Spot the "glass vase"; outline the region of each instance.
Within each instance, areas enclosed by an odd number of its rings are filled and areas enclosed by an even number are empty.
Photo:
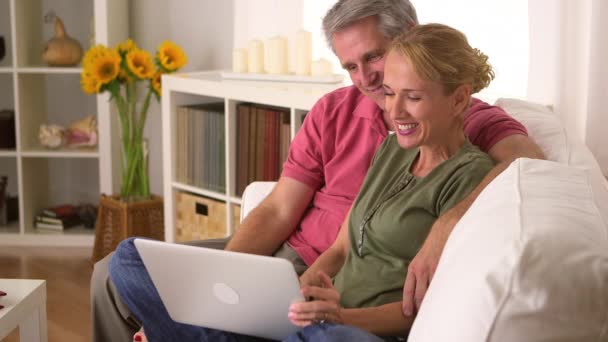
[[[121,189],[121,199],[129,202],[142,200],[150,198],[149,180],[147,158],[148,153],[147,144],[147,140],[141,137],[134,136],[130,139],[128,144],[123,144],[123,169]]]
[[[119,97],[115,98],[120,117],[121,125],[122,155],[122,180],[120,198],[126,201],[135,201],[150,198],[150,193],[148,167],[147,157],[148,153],[147,142],[143,136],[144,130],[150,98],[150,91],[146,96],[144,102],[140,108],[136,105],[137,95],[137,90],[134,82],[126,84],[125,89],[126,93],[125,100],[121,101]]]

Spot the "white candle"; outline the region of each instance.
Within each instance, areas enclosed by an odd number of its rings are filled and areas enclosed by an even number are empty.
[[[252,40],[249,45],[248,56],[248,72],[253,73],[264,73],[264,46],[262,41],[258,40]]]
[[[267,72],[271,74],[284,74],[288,73],[287,54],[287,39],[283,37],[274,37],[269,39],[267,43]]]
[[[233,61],[232,68],[233,72],[238,73],[246,73],[248,70],[248,66],[247,51],[244,49],[234,49],[233,52]]]
[[[310,32],[301,30],[296,33],[295,54],[295,71],[296,75],[305,75],[307,76],[311,74],[312,50],[312,38]]]
[[[311,65],[311,72],[312,76],[327,76],[332,74],[332,67],[331,62],[325,59],[318,59],[320,60],[313,61]]]

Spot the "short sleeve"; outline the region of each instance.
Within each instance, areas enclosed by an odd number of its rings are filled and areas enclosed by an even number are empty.
[[[497,142],[511,135],[522,135],[527,136],[527,130],[522,124],[509,115],[500,107],[490,105],[477,99],[473,99],[469,111],[465,117],[464,128],[466,134],[471,142],[483,151],[487,153]]]
[[[291,143],[290,146],[287,160],[284,164],[281,176],[291,178],[299,181],[308,185],[314,189],[318,189],[324,182],[324,175],[322,155],[322,151],[323,141],[322,136],[323,118],[326,108],[324,101],[320,99],[307,114],[301,127]]]
[[[464,199],[483,179],[488,172],[493,168],[493,164],[490,158],[478,153],[467,156],[468,161],[454,170],[442,189],[438,201],[438,206],[437,210],[439,217],[441,215]]]

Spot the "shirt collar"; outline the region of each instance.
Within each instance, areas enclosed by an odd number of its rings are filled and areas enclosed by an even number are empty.
[[[358,104],[353,112],[354,116],[369,120],[376,131],[377,130],[384,138],[388,133],[384,123],[383,116],[383,110],[372,100],[362,93],[355,87],[353,85],[355,91],[358,93]]]
[[[353,85],[354,90],[358,93],[359,98],[359,102],[353,113],[356,116],[369,119],[371,120],[378,119],[382,120],[382,109],[372,100],[368,97],[362,93]]]

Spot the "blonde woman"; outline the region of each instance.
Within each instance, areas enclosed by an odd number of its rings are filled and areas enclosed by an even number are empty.
[[[417,25],[395,39],[386,58],[384,74],[385,105],[396,132],[387,138],[376,153],[371,167],[336,241],[301,277],[303,296],[316,298],[312,301],[292,304],[289,317],[293,323],[305,327],[300,336],[315,336],[315,340],[331,339],[326,332],[332,324],[351,325],[387,339],[407,335],[414,318],[404,316],[401,309],[405,275],[404,271],[418,251],[436,218],[455,205],[473,189],[493,166],[491,159],[468,141],[463,130],[464,115],[471,101],[471,95],[486,87],[494,76],[486,56],[469,45],[465,36],[455,29],[439,24]],[[326,324],[312,324],[321,321]]]

